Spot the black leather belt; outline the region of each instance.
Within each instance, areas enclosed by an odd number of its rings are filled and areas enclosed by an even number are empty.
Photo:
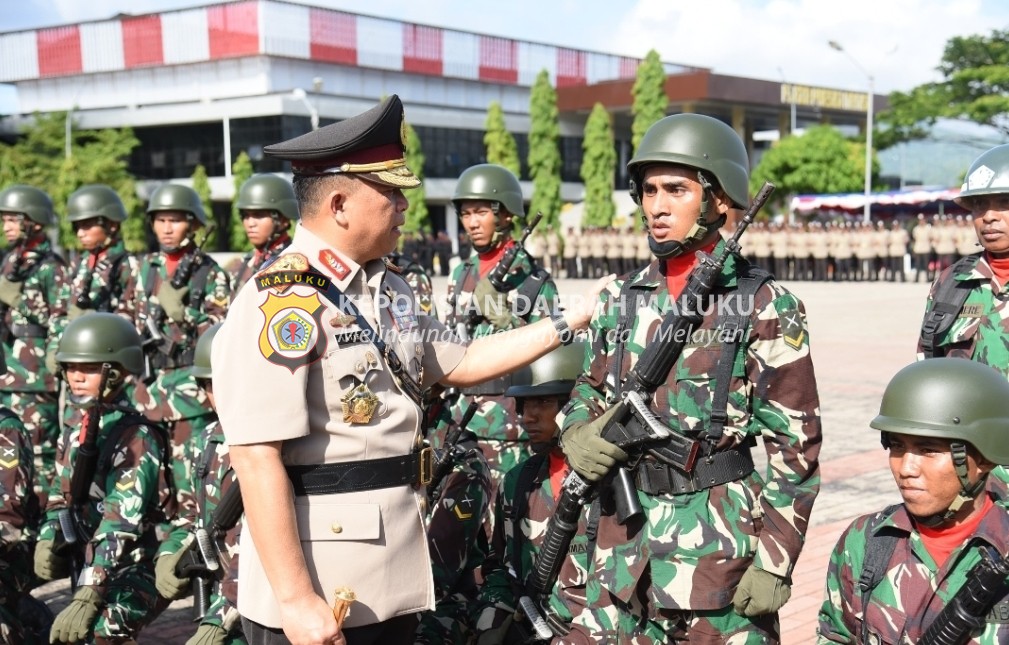
[[[433,472],[433,451],[429,446],[420,451],[406,456],[316,465],[287,465],[286,469],[296,496],[304,496],[355,492],[410,485],[426,485],[430,483]]]
[[[691,493],[743,478],[755,469],[748,444],[714,453],[711,458],[699,457],[692,473],[687,474],[667,465],[650,459],[641,461],[634,470],[636,488],[646,494],[655,495]]]

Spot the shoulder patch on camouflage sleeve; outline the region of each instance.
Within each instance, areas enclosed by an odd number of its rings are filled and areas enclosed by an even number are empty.
[[[797,307],[790,307],[779,312],[779,318],[781,329],[782,337],[786,344],[796,350],[801,348],[806,339],[806,331],[803,325],[801,314]]]
[[[17,468],[19,464],[19,458],[17,449],[13,446],[2,446],[0,449],[0,470],[11,470]]]

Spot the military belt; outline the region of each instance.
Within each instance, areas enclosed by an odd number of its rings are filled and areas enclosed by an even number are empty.
[[[356,492],[403,486],[425,486],[430,483],[433,472],[433,451],[429,446],[418,452],[405,456],[316,465],[287,465],[286,469],[296,496],[305,496]]]
[[[16,324],[11,325],[11,333],[14,338],[42,338],[47,336],[48,332],[46,328],[40,325],[30,323]]]
[[[709,458],[700,457],[697,461],[694,469],[689,475],[669,465],[648,459],[641,461],[634,470],[635,485],[638,490],[650,495],[680,494],[696,492],[745,477],[754,470],[754,465],[748,444],[713,453]]]
[[[462,389],[461,391],[463,395],[471,395],[492,396],[503,395],[510,386],[511,382],[510,374],[505,376],[500,377],[487,381],[475,386]]]

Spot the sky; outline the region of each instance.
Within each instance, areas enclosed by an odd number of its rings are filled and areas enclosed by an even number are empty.
[[[437,26],[641,58],[654,47],[665,62],[710,68],[717,73],[865,92],[872,76],[876,92],[905,91],[923,83],[942,79],[936,70],[945,44],[952,36],[983,34],[1009,27],[1009,2],[996,0],[772,0],[516,0],[493,2],[466,0],[384,0],[380,4],[346,0],[291,0],[296,2]],[[210,4],[210,0],[18,0],[19,10],[0,13],[0,32],[108,18],[122,12],[138,14]],[[833,39],[845,50],[839,53],[827,45]]]

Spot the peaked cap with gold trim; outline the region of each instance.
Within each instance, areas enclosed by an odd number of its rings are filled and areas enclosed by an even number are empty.
[[[272,157],[291,161],[293,176],[318,176],[342,173],[358,174],[363,179],[388,186],[408,189],[420,185],[421,181],[407,166],[404,158],[406,133],[405,114],[401,100],[395,93],[378,105],[360,114],[289,140],[264,147],[264,152]]]

